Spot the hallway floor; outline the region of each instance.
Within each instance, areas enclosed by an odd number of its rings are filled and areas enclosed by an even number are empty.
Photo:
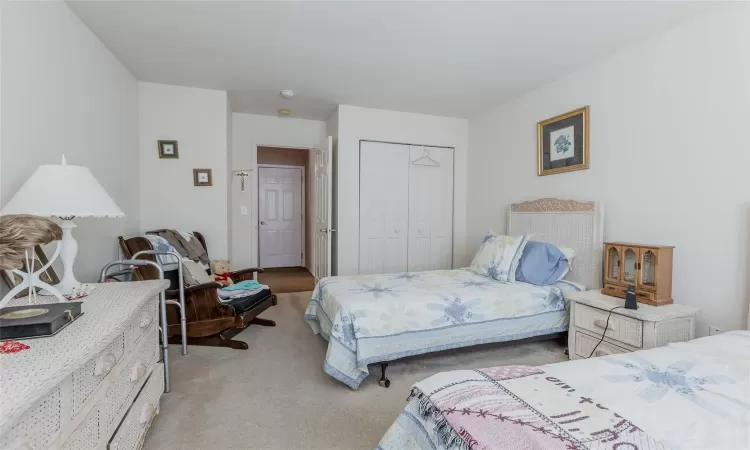
[[[258,275],[258,282],[268,285],[275,294],[283,293],[304,292],[313,290],[315,286],[315,279],[307,269],[302,267],[293,267],[289,268],[274,268],[264,269],[264,273]]]

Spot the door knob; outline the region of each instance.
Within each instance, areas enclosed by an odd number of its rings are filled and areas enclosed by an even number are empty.
[[[262,225],[266,225],[265,221],[261,221],[260,224]]]

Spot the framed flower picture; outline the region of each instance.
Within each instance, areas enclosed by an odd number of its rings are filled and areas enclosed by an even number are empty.
[[[540,176],[585,169],[589,169],[589,105],[575,110],[565,113],[538,123],[538,175]]]

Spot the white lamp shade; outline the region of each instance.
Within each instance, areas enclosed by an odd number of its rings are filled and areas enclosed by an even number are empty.
[[[87,167],[66,165],[63,158],[63,165],[40,165],[14,196],[1,210],[0,214],[29,214],[41,216],[72,217],[124,217],[124,213],[109,196]]]

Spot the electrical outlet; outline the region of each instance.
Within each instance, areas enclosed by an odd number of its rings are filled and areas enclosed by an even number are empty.
[[[712,336],[724,333],[726,331],[724,330],[714,326],[709,326],[709,336]]]
[[[241,206],[240,210],[240,214],[242,215],[246,215],[248,214],[248,210],[246,206]]]

